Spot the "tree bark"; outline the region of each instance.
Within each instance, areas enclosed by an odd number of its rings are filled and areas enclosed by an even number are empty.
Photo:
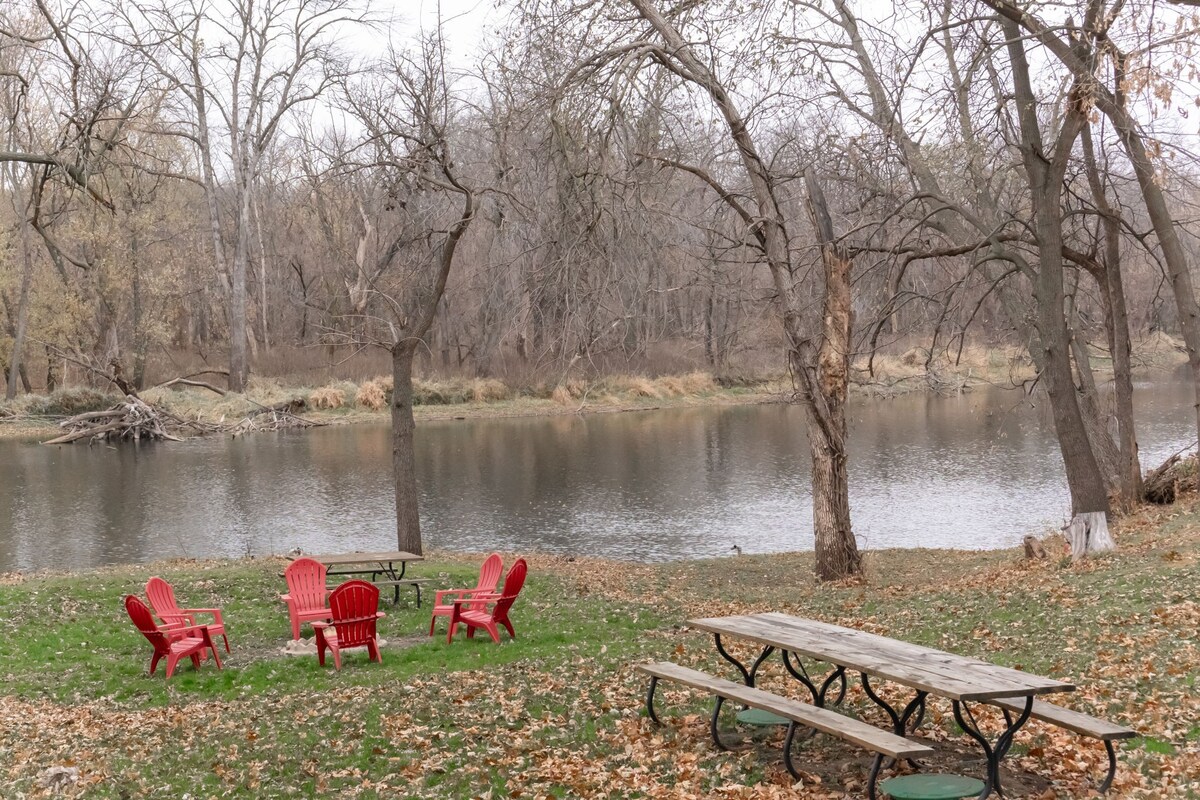
[[[23,380],[26,392],[30,390],[29,383],[24,371],[23,354],[28,325],[28,313],[30,301],[33,267],[32,246],[29,240],[28,225],[23,219],[20,223],[20,234],[22,253],[22,274],[18,291],[16,319],[12,349],[6,383],[5,400],[13,400],[16,395],[18,377]]]
[[[1073,562],[1096,553],[1114,551],[1116,545],[1109,532],[1106,515],[1099,512],[1077,514],[1068,525],[1063,528],[1070,544]]]
[[[1128,504],[1136,503],[1142,495],[1142,480],[1133,413],[1133,390],[1131,370],[1131,346],[1127,306],[1124,293],[1120,253],[1120,218],[1108,202],[1105,189],[1100,179],[1090,127],[1086,126],[1081,134],[1086,172],[1096,208],[1101,215],[1104,240],[1103,280],[1097,275],[1106,314],[1108,342],[1112,360],[1116,415],[1118,427],[1118,447],[1121,458],[1121,497]]]
[[[417,340],[405,339],[392,346],[393,398],[391,408],[397,540],[398,549],[419,555],[423,553],[419,511],[419,493],[414,455],[415,423],[413,412],[413,395],[412,372]]]
[[[862,574],[862,560],[851,527],[849,500],[848,458],[846,450],[847,428],[845,408],[848,391],[850,346],[853,320],[851,286],[851,260],[835,241],[831,220],[820,185],[809,169],[805,175],[809,206],[821,246],[824,276],[822,339],[816,354],[815,371],[801,351],[793,351],[793,369],[803,375],[801,386],[806,395],[809,440],[812,459],[813,513],[817,578],[821,580],[835,580]]]

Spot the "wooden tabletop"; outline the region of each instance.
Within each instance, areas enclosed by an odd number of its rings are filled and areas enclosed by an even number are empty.
[[[953,700],[975,701],[1006,697],[1016,697],[1075,690],[1075,685],[978,660],[857,630],[774,612],[758,614],[688,620],[687,624],[696,629],[744,639],[850,669]]]
[[[382,552],[361,552],[337,554],[288,556],[291,561],[303,557],[309,558],[327,565],[340,565],[364,563],[377,563],[423,561],[423,556],[403,551],[384,551]]]

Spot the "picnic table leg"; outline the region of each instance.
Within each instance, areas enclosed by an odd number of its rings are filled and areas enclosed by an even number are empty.
[[[727,652],[724,647],[720,633],[715,633],[714,638],[717,651],[723,658],[737,668],[741,674],[745,685],[752,687],[755,685],[755,676],[757,671],[763,660],[775,649],[772,647],[765,648],[749,671],[742,663]]]
[[[797,657],[793,665],[791,654],[786,649],[783,653],[783,659],[785,666],[790,674],[808,688],[813,699],[813,704],[819,707],[825,707],[827,694],[829,689],[835,680],[841,681],[837,697],[832,701],[832,705],[840,705],[845,696],[846,688],[845,667],[839,666],[823,681],[822,686],[818,689]]]
[[[719,716],[725,702],[725,698],[716,694],[714,706],[710,721],[710,731],[714,744],[718,750],[725,751],[731,751],[744,749],[750,746],[747,742],[736,748],[727,745],[721,740],[718,727]]]
[[[954,700],[952,704],[955,720],[966,733],[978,742],[984,751],[987,766],[986,771],[985,786],[978,799],[983,800],[994,791],[1003,796],[1003,790],[1000,777],[1000,762],[1008,751],[1015,735],[1028,720],[1032,711],[1033,695],[1026,697],[1025,709],[1015,721],[1006,715],[1006,728],[999,736],[994,746],[990,744],[975,722],[974,717],[965,701]],[[965,709],[966,717],[962,714]]]
[[[913,732],[923,719],[927,693],[919,690],[913,700],[909,702],[902,712],[898,713],[893,707],[874,692],[870,684],[868,673],[861,673],[861,681],[865,692],[871,700],[888,714],[893,724],[893,732],[899,736],[904,736],[910,732],[908,722],[916,714],[916,720],[911,727]]]
[[[662,724],[655,711],[653,704],[655,692],[658,681],[658,676],[651,676],[648,690],[646,698],[646,704],[648,715],[656,724]]]
[[[1106,794],[1114,779],[1117,767],[1116,752],[1112,740],[1106,739],[1104,742],[1108,757],[1109,766],[1106,776],[1099,788],[1099,794]]]

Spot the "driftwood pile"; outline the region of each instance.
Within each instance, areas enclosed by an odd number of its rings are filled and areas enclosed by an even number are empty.
[[[133,395],[127,395],[125,400],[108,410],[85,412],[59,422],[60,427],[67,429],[67,433],[48,441],[44,444],[64,444],[83,439],[101,440],[110,439],[182,441],[179,437],[168,432],[167,427],[179,420]]]
[[[1180,493],[1200,489],[1200,477],[1197,458],[1194,454],[1183,458],[1177,453],[1169,458],[1161,465],[1147,474],[1143,481],[1143,496],[1148,502],[1165,505],[1173,503]]]
[[[224,421],[212,422],[199,419],[187,419],[146,401],[134,394],[127,394],[123,401],[107,410],[86,412],[63,420],[58,425],[68,431],[44,444],[64,444],[86,439],[92,441],[182,441],[183,437],[219,433],[229,433],[235,436],[251,432],[312,427],[322,424],[297,416],[296,412],[302,411],[306,405],[302,399],[289,400],[270,406],[260,406],[242,419],[229,423]]]

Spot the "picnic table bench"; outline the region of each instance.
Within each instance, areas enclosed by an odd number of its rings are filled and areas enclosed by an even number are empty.
[[[831,735],[876,753],[868,780],[868,798],[876,799],[876,781],[884,758],[906,758],[934,753],[932,748],[882,730],[872,725],[836,712],[717,677],[669,662],[638,665],[637,669],[651,677],[646,701],[648,714],[656,722],[660,722],[652,704],[659,679],[667,679],[710,692],[716,699],[710,722],[710,731],[715,745],[722,750],[731,749],[719,738],[718,721],[724,702],[729,700],[776,714],[788,720],[788,728],[783,747],[783,762],[791,775],[798,780],[802,777],[792,761],[792,748],[798,725]]]
[[[773,652],[780,651],[785,670],[808,689],[815,709],[840,704],[845,695],[847,671],[858,672],[865,694],[889,716],[893,735],[900,738],[916,730],[923,720],[927,698],[931,695],[951,700],[955,721],[983,749],[986,767],[981,799],[994,791],[1001,792],[1000,765],[1016,735],[1030,718],[1037,718],[1104,741],[1109,755],[1109,772],[1100,787],[1101,793],[1110,787],[1117,766],[1112,741],[1133,736],[1135,731],[1039,700],[1035,696],[1075,690],[1070,683],[857,630],[775,612],[688,620],[689,627],[713,634],[718,654],[737,669],[746,687],[754,688],[759,669]],[[991,704],[1003,709],[1005,728],[994,741],[988,739],[977,723],[973,706]],[[888,681],[911,689],[914,695],[904,708],[895,708],[875,692],[871,679]],[[794,711],[787,701],[782,705],[753,694],[754,704],[742,695],[736,701],[780,715],[793,728],[795,724],[817,727],[780,710]],[[725,650],[723,636],[758,644],[762,649],[749,667]],[[688,673],[674,673],[671,677],[722,696],[713,686],[730,691],[724,684],[701,685],[700,679]],[[829,674],[823,678],[811,676],[803,663],[805,659],[830,665]],[[895,748],[897,743],[879,739],[876,744]],[[655,664],[660,677],[667,677],[669,670]],[[837,695],[831,698],[828,691],[838,683]],[[823,722],[832,726],[831,717],[822,717]],[[647,702],[652,704],[653,684]]]
[[[421,606],[421,586],[430,579],[409,577],[405,575],[408,562],[423,561],[423,556],[403,551],[378,551],[304,556],[322,563],[327,567],[326,576],[369,575],[371,582],[380,587],[392,587],[394,591],[394,604],[398,604],[402,585],[412,586],[416,590],[417,606]],[[288,556],[292,561],[298,556]],[[383,575],[382,581],[376,579]]]

